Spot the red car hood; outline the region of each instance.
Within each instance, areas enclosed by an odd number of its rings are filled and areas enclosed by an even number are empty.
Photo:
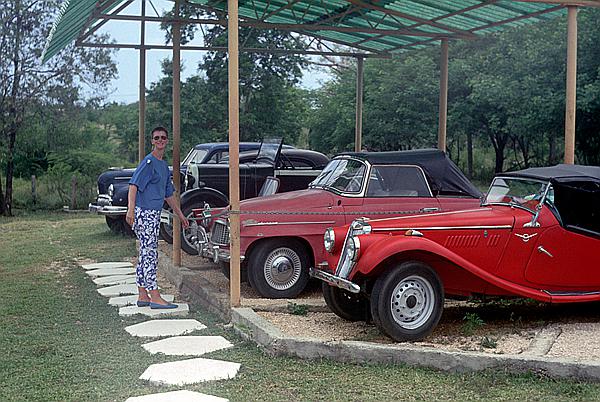
[[[245,211],[277,211],[281,210],[288,211],[304,211],[314,209],[321,209],[332,205],[334,200],[333,195],[326,191],[318,189],[308,189],[276,194],[271,196],[254,198],[241,201],[240,206],[242,213]]]
[[[460,211],[456,211],[413,216],[400,217],[376,220],[370,220],[369,222],[373,229],[383,229],[387,228],[396,229],[439,228],[497,226],[508,226],[512,227],[514,223],[514,217],[509,208],[503,207],[496,208],[490,207],[483,207],[475,209]]]

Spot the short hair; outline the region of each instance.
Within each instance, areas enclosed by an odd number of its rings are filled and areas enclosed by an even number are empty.
[[[167,136],[169,135],[167,129],[165,127],[161,126],[157,126],[151,131],[151,135],[152,137],[155,132],[164,132]]]

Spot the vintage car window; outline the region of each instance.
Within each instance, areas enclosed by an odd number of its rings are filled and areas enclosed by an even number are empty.
[[[431,197],[432,194],[423,172],[419,167],[415,166],[379,165],[372,166],[367,192],[367,197]]]
[[[212,155],[210,159],[209,159],[204,163],[210,164],[214,164],[223,163],[223,160],[228,160],[228,151],[219,151]]]
[[[185,158],[182,163],[183,166],[187,165],[190,163],[201,163],[207,154],[207,150],[203,149],[192,149]]]
[[[560,215],[561,224],[567,229],[573,231],[586,235],[600,236],[600,184],[593,182],[583,182],[558,183],[556,187],[554,205]]]
[[[528,210],[534,212],[542,197],[548,183],[541,181],[516,178],[501,178],[497,177],[493,181],[489,191],[485,199],[484,204],[501,204],[520,207]],[[546,198],[551,205],[554,197],[553,192]]]
[[[333,189],[342,192],[357,193],[361,191],[367,166],[361,161],[353,159],[334,159],[326,166],[318,177],[311,183],[310,187],[317,187]]]

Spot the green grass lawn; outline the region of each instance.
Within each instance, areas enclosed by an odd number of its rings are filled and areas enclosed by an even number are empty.
[[[149,364],[179,359],[160,355],[150,355],[140,345],[147,341],[127,335],[123,327],[142,321],[142,317],[126,319],[119,317],[117,309],[107,304],[107,299],[97,294],[95,285],[74,261],[78,258],[90,258],[99,261],[115,261],[136,255],[134,240],[112,235],[101,217],[84,214],[38,214],[0,219],[0,384],[0,400],[80,401],[114,400],[123,402],[127,397],[178,389],[194,390],[227,398],[233,401],[270,401],[461,400],[600,400],[600,385],[548,379],[534,375],[512,375],[498,371],[472,374],[450,374],[404,366],[341,364],[329,361],[306,361],[290,358],[269,357],[254,345],[240,340],[211,315],[202,311],[194,311],[190,315],[207,325],[209,329],[197,332],[204,335],[223,335],[235,344],[234,348],[209,354],[205,357],[230,360],[243,364],[236,379],[183,387],[154,387],[138,378]]]

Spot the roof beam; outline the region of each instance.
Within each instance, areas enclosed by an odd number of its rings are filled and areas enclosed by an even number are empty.
[[[600,1],[596,0],[511,0],[516,2],[535,3],[541,3],[554,4],[566,6],[571,6],[594,7],[600,7]]]
[[[255,53],[282,54],[299,54],[306,55],[329,56],[353,57],[372,58],[391,58],[391,55],[372,53],[344,52],[331,52],[308,50],[280,49],[256,48],[241,48],[240,52]],[[79,45],[83,47],[97,48],[135,49],[139,50],[142,46],[133,44],[114,44],[100,43],[84,42]],[[226,52],[228,47],[194,46],[181,46],[180,50],[201,51],[213,51]],[[171,45],[146,45],[142,45],[146,50],[173,50]]]
[[[417,17],[404,13],[395,10],[389,9],[364,2],[360,0],[345,0],[351,3],[366,9],[370,9],[382,12],[399,17],[434,27],[445,30],[466,38],[472,38],[475,36],[470,32],[454,28],[435,22],[425,19]]]

